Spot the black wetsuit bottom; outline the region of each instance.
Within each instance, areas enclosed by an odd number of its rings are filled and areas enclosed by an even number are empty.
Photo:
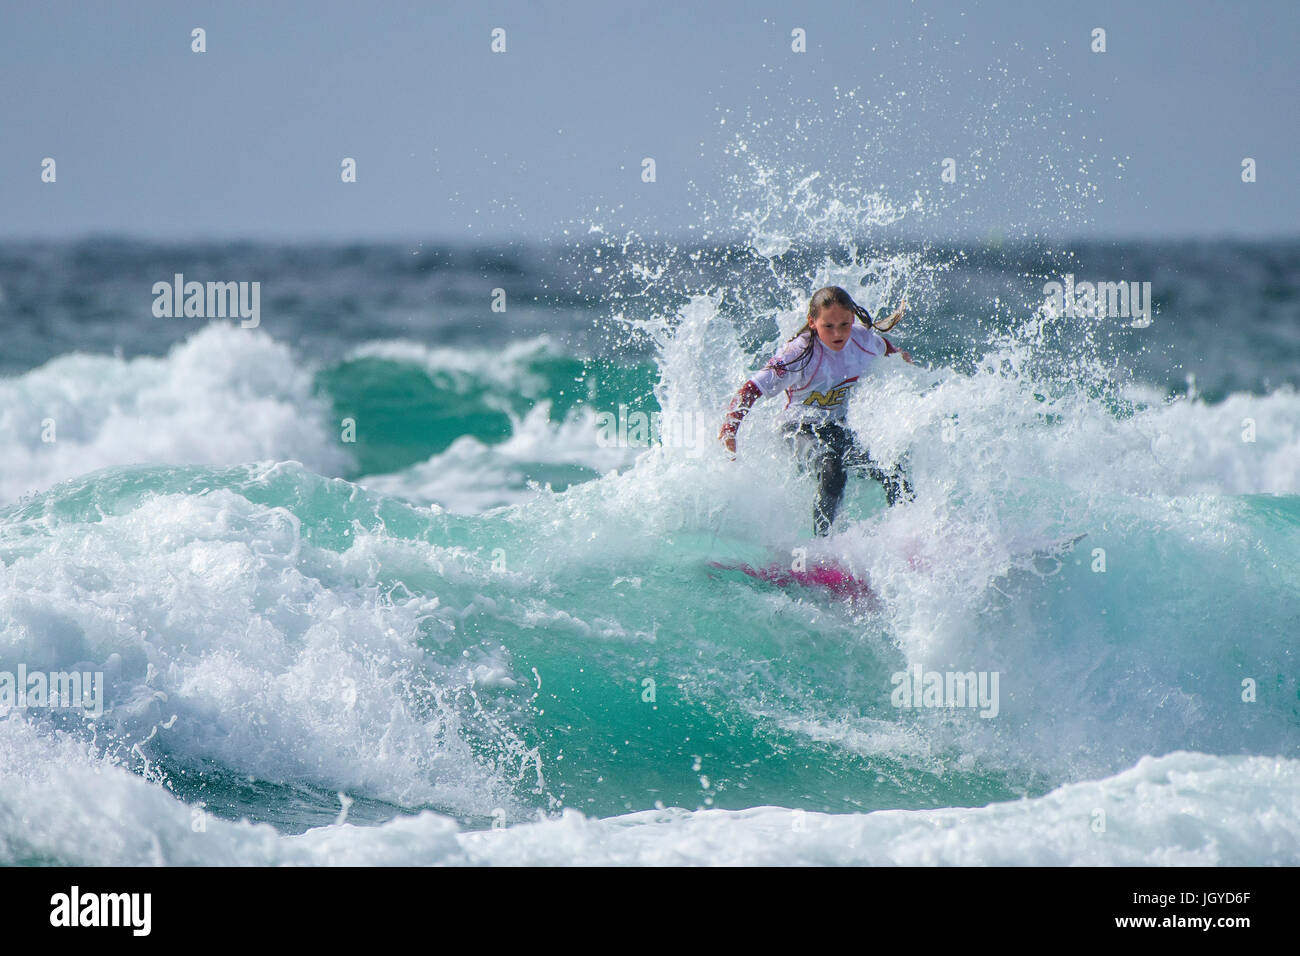
[[[850,468],[882,484],[889,505],[893,506],[901,500],[910,501],[915,497],[913,489],[902,467],[897,465],[885,470],[857,444],[856,437],[850,429],[836,422],[791,422],[784,425],[783,432],[793,448],[801,467],[817,477],[818,489],[813,511],[814,534],[827,536],[841,503]]]

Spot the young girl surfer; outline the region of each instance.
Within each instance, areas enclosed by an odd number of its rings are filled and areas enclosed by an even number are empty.
[[[900,500],[910,500],[915,496],[907,477],[898,465],[883,470],[857,443],[855,434],[845,425],[847,399],[853,388],[880,358],[896,353],[911,364],[911,355],[896,348],[875,330],[889,331],[902,316],[906,303],[880,326],[839,286],[820,288],[810,299],[807,322],[764,367],[744,384],[731,403],[719,436],[734,455],[738,425],[756,400],[779,389],[786,391],[783,430],[802,468],[812,470],[819,482],[813,513],[814,533],[827,536],[839,507],[847,479],[847,469],[853,468],[880,482],[891,506]]]

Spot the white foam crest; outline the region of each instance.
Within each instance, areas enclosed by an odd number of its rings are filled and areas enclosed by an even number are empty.
[[[1017,374],[1018,353],[1004,351],[990,356],[973,376],[944,371],[931,384],[909,371],[883,376],[874,382],[869,401],[851,407],[848,420],[869,448],[887,462],[907,452],[918,500],[844,532],[834,547],[837,552],[867,570],[873,582],[895,600],[913,595],[918,627],[936,648],[944,645],[943,633],[961,633],[992,581],[1024,562],[1025,554],[1070,534],[1091,533],[1084,549],[1133,528],[1152,536],[1169,532],[1191,547],[1214,547],[1224,556],[1242,537],[1237,506],[1227,495],[1300,491],[1300,430],[1294,425],[1300,397],[1288,389],[1265,396],[1234,395],[1219,406],[1192,400],[1138,407],[1130,416],[1119,416],[1078,389],[1042,399],[1046,390]],[[1243,419],[1256,421],[1256,442],[1241,441]]]
[[[218,820],[100,757],[83,741],[39,735],[22,720],[0,721],[0,863],[50,862],[65,865],[810,865],[1223,866],[1292,865],[1300,864],[1300,761],[1263,757],[1215,757],[1190,752],[1143,758],[1133,768],[1104,779],[1066,785],[1044,796],[968,809],[886,810],[863,814],[826,814],[766,806],[739,811],[664,809],[597,820],[573,810],[540,822],[514,822],[500,829],[462,831],[453,820],[428,811],[367,828],[342,822],[298,835],[280,835],[270,825]]]
[[[455,628],[455,610],[384,582],[383,574],[404,566],[431,568],[439,550],[421,542],[395,542],[383,535],[359,534],[341,555],[303,539],[297,518],[286,509],[255,504],[229,490],[147,497],[128,511],[85,524],[42,522],[48,535],[44,548],[14,557],[0,572],[0,659],[12,670],[21,661],[31,670],[104,671],[108,705],[97,732],[150,763],[159,748],[183,762],[210,760],[269,781],[300,781],[351,789],[408,805],[432,803],[478,813],[512,805],[512,781],[538,777],[537,757],[510,732],[500,737],[492,769],[475,753],[462,724],[464,697],[475,695],[475,683],[505,666],[484,656],[443,659],[423,648]]]
[[[120,464],[229,464],[268,458],[294,458],[325,474],[344,470],[348,459],[331,438],[327,407],[314,395],[311,372],[297,364],[289,348],[260,330],[247,330],[215,321],[173,347],[165,357],[124,358],[77,353],[63,355],[34,370],[0,381],[0,443],[6,450],[5,468],[0,473],[0,502],[9,501],[95,469]]]
[[[496,383],[508,392],[536,398],[545,394],[546,384],[544,377],[528,370],[529,363],[545,356],[568,354],[548,335],[506,342],[499,348],[451,347],[430,346],[422,342],[399,339],[369,342],[348,351],[347,360],[372,358],[421,367],[442,385],[461,391],[481,389],[484,382]]]
[[[1043,797],[967,809],[877,811],[866,814],[797,813],[785,808],[761,807],[739,811],[645,811],[607,820],[591,820],[571,811],[560,820],[463,835],[459,841],[475,860],[509,865],[614,864],[661,865],[1133,865],[1293,865],[1300,860],[1300,761],[1258,757],[1223,758],[1182,752],[1161,758],[1143,758],[1134,768],[1105,779],[1064,786]]]

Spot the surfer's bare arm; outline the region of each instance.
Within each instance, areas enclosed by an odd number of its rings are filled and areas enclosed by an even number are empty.
[[[907,351],[901,350],[894,346],[884,336],[880,336],[886,345],[886,356],[894,353],[898,353],[902,359],[910,364],[914,364],[911,355]]]
[[[731,403],[719,435],[728,451],[734,454],[736,446],[736,433],[740,423],[747,412],[761,395],[760,391],[753,381],[749,379],[741,388],[733,399]]]

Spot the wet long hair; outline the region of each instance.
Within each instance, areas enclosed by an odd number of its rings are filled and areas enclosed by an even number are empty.
[[[782,366],[788,371],[801,371],[810,361],[817,337],[812,322],[825,310],[833,305],[838,305],[847,309],[869,328],[875,328],[872,318],[866,309],[856,303],[845,289],[837,286],[828,286],[817,290],[810,299],[806,321],[800,329],[787,340],[787,344],[804,335],[808,336],[807,345],[796,357]]]

